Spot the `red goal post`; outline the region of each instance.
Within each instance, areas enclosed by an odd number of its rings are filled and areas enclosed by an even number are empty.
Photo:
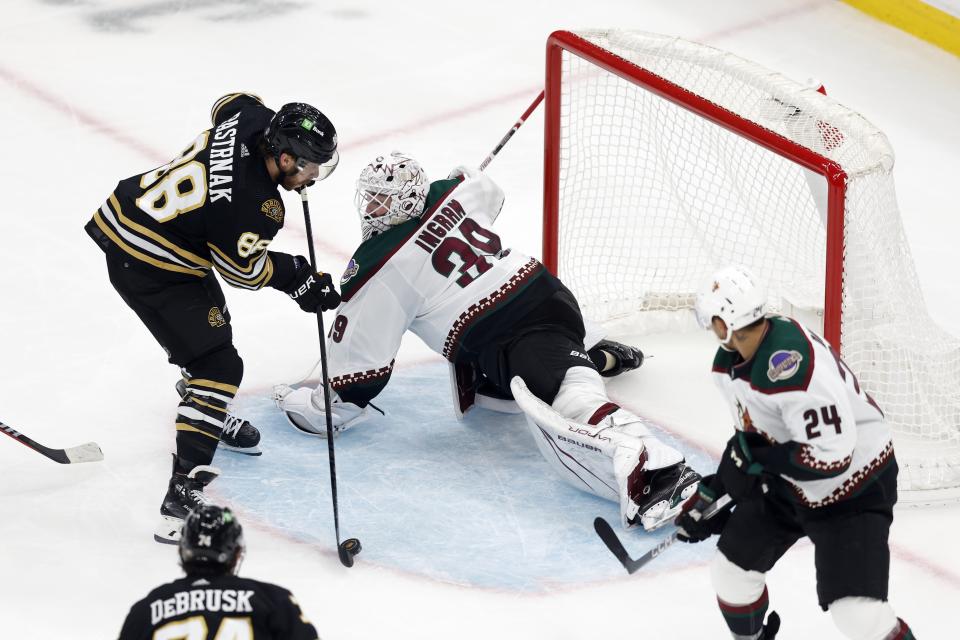
[[[557,31],[548,38],[546,55],[543,262],[569,285],[590,315],[602,321],[663,312],[689,317],[693,294],[710,271],[729,263],[744,263],[769,282],[773,310],[822,322],[823,336],[835,345],[888,414],[901,462],[901,485],[917,502],[960,497],[960,341],[938,329],[927,316],[896,204],[892,175],[893,153],[884,135],[864,118],[817,91],[729,53],[676,38],[638,32],[592,30],[579,32]]]

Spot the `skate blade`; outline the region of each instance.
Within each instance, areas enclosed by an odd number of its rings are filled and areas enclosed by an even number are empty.
[[[682,508],[682,501],[678,505],[672,508],[665,508],[662,512],[657,515],[645,515],[640,517],[640,523],[645,531],[650,532],[657,530],[668,524],[672,523],[677,515],[681,514]]]
[[[166,544],[175,545],[179,544],[183,522],[181,519],[168,516],[161,516],[162,520],[155,530],[154,535],[154,540],[159,543]]]
[[[262,455],[262,451],[257,444],[252,447],[242,448],[229,445],[222,441],[218,446],[218,450],[222,449],[245,455],[254,456],[258,456]]]

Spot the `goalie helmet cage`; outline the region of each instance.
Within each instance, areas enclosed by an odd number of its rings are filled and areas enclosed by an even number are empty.
[[[693,326],[693,297],[710,273],[727,264],[745,264],[768,283],[772,310],[822,324],[822,331],[882,407],[893,430],[900,471],[901,499],[906,502],[936,502],[960,498],[960,341],[937,327],[927,315],[898,211],[892,175],[893,152],[884,134],[858,114],[818,91],[734,55],[700,44],[650,33],[590,30],[552,33],[547,42],[543,254],[545,264],[575,292],[585,311],[600,322],[629,321],[634,329],[680,322]]]

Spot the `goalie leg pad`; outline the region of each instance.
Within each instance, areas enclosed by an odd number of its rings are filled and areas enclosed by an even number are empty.
[[[565,481],[575,487],[613,501],[619,501],[618,486],[611,461],[616,445],[606,429],[569,421],[531,393],[520,376],[512,378],[511,390],[517,403],[524,413],[529,427],[540,452],[556,474]]]
[[[632,490],[639,476],[645,477],[646,470],[674,466],[684,459],[681,454],[649,437],[642,437],[638,434],[650,435],[648,428],[635,415],[624,412],[626,424],[618,425],[611,419],[602,420],[598,425],[581,423],[564,416],[532,394],[521,377],[515,377],[510,386],[517,403],[523,411],[540,452],[556,474],[573,486],[618,503],[620,507],[622,524],[628,527],[641,522],[650,529],[664,522],[666,517],[651,517],[647,510],[659,505],[647,503],[642,497],[634,496]],[[642,508],[647,518],[637,517]],[[613,415],[619,414],[622,410],[616,410]],[[694,485],[688,491],[696,490]]]
[[[562,416],[575,422],[589,424],[596,424],[619,407],[608,398],[602,378],[595,368],[583,366],[577,366],[567,369],[551,407]]]
[[[323,394],[319,387],[316,391],[305,387],[294,389],[286,385],[277,385],[274,390],[274,400],[289,422],[297,431],[306,435],[323,437],[327,437],[327,419],[323,404]],[[331,405],[331,422],[335,436],[370,418],[369,409],[352,403],[340,402],[338,398],[333,398]],[[320,406],[316,403],[319,396]]]

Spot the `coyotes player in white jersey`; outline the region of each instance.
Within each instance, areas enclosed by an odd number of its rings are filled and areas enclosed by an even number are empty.
[[[358,182],[356,202],[364,237],[341,280],[343,301],[332,327],[328,347],[333,426],[338,433],[366,419],[367,405],[387,384],[404,333],[409,329],[450,362],[459,374],[455,383],[462,401],[480,388],[517,401],[546,460],[562,478],[577,487],[620,503],[623,525],[652,528],[671,520],[694,489],[699,476],[684,463],[684,455],[656,440],[642,419],[612,403],[606,395],[601,377],[638,367],[643,359],[638,350],[604,340],[588,351],[584,344],[586,330],[575,297],[536,259],[506,247],[490,228],[503,208],[504,193],[492,180],[480,172],[459,167],[448,179],[430,183],[415,160],[397,153],[366,166]],[[326,435],[323,390],[279,387],[277,401],[296,428],[319,435]]]
[[[696,311],[701,326],[712,329],[721,343],[713,364],[713,376],[733,412],[737,430],[727,446],[716,474],[703,478],[697,495],[689,500],[677,520],[680,540],[694,543],[719,533],[718,551],[711,568],[719,605],[734,638],[772,640],[780,625],[774,612],[764,624],[768,601],[764,575],[797,540],[807,535],[815,547],[818,601],[846,637],[861,640],[906,640],[914,637],[906,623],[896,617],[887,600],[889,569],[888,535],[896,493],[897,468],[890,431],[880,409],[839,356],[824,340],[792,318],[765,315],[766,293],[743,267],[730,267],[716,273],[697,298]],[[735,500],[734,510],[705,521],[695,516],[725,492]]]

